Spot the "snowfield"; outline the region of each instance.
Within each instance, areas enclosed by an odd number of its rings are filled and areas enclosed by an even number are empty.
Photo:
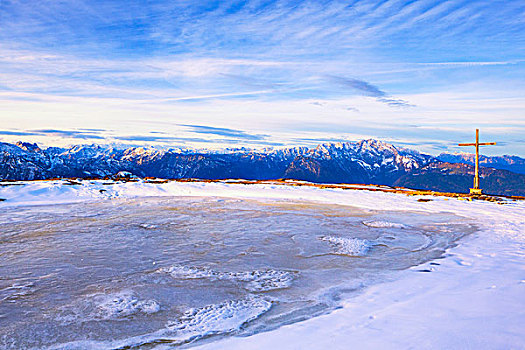
[[[418,202],[418,196],[378,192],[260,184],[249,185],[232,183],[178,182],[173,181],[161,184],[138,182],[116,183],[109,181],[82,181],[80,185],[68,185],[66,180],[9,183],[0,187],[0,208],[10,206],[43,205],[147,196],[208,196],[255,199],[283,199],[347,205],[366,209],[431,212],[448,212],[467,217],[478,223],[480,231],[461,240],[457,246],[449,250],[445,257],[408,270],[399,271],[392,281],[372,286],[359,295],[343,302],[343,307],[329,314],[247,337],[231,337],[201,345],[202,349],[401,349],[525,349],[525,201],[509,201],[503,205],[482,201],[464,201],[443,197],[429,197],[430,202]],[[379,226],[387,223],[371,223]]]

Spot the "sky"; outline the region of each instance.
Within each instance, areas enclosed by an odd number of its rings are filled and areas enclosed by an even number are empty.
[[[525,1],[521,0],[319,1],[249,1],[65,0],[0,0],[0,142],[30,141],[43,146],[60,146],[97,143],[192,148],[255,148],[289,146],[312,146],[325,142],[354,141],[373,138],[432,154],[473,150],[456,144],[474,141],[475,129],[479,127],[481,141],[498,142],[497,146],[485,146],[481,152],[488,155],[511,154],[525,157]]]

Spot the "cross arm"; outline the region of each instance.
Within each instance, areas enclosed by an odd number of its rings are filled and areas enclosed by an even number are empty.
[[[459,144],[457,145],[459,146],[476,146],[476,143],[461,143]],[[496,145],[496,142],[489,142],[485,143],[478,143],[479,146],[486,145]]]

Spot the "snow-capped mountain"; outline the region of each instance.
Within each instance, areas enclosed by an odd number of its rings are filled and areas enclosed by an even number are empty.
[[[5,179],[43,179],[53,177],[82,177],[111,175],[121,170],[129,171],[140,176],[153,176],[167,178],[204,178],[208,179],[225,178],[266,179],[289,177],[297,177],[319,182],[370,181],[382,182],[428,163],[432,157],[412,151],[406,151],[376,140],[367,140],[355,143],[326,143],[312,149],[300,147],[277,149],[267,149],[260,151],[246,149],[230,150],[221,152],[201,150],[192,152],[177,150],[160,150],[140,147],[124,149],[118,149],[96,145],[78,145],[68,149],[54,148],[42,149],[35,144],[19,142],[15,145],[4,143],[0,144],[0,178]]]
[[[320,145],[295,158],[287,169],[284,177],[302,179],[317,182],[342,182],[365,183],[390,184],[403,174],[422,167],[433,160],[431,156],[422,154],[416,151],[400,149],[390,144],[375,140],[365,140],[355,143],[329,143]]]
[[[141,177],[218,179],[237,178],[260,180],[286,178],[325,183],[359,183],[407,186],[417,188],[431,188],[443,190],[467,191],[472,181],[473,171],[471,166],[451,164],[413,150],[401,148],[376,140],[369,139],[358,142],[326,143],[313,148],[302,147],[256,150],[242,148],[217,151],[177,149],[161,150],[154,148],[135,147],[126,149],[96,145],[78,145],[67,149],[54,147],[43,149],[34,144],[20,142],[16,144],[0,143],[0,180],[28,180],[64,177],[106,177],[125,170]],[[502,193],[525,194],[525,175],[517,174],[494,169],[485,176],[495,178],[491,193]]]

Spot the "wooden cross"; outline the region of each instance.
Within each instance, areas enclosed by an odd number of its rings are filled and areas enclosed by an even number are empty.
[[[473,188],[470,189],[470,194],[474,194],[478,195],[482,194],[482,190],[479,187],[479,146],[484,145],[496,145],[496,142],[492,142],[480,143],[479,140],[479,129],[476,129],[476,142],[474,143],[461,143],[457,145],[460,146],[475,146],[476,148],[475,172],[474,184]]]

